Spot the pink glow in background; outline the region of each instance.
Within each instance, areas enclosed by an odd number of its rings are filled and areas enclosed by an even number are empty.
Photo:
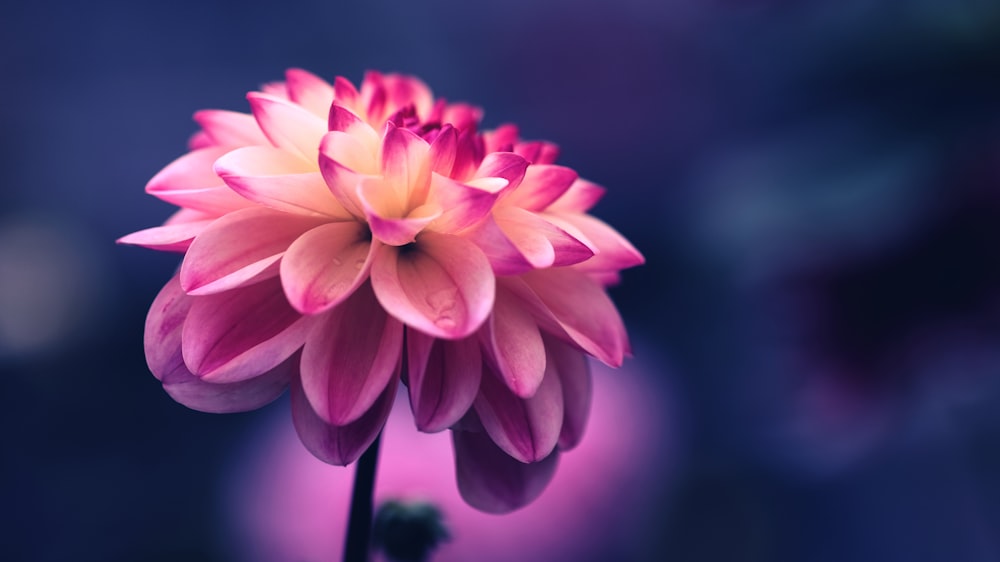
[[[658,506],[664,505],[676,461],[677,437],[673,409],[661,383],[643,373],[632,359],[618,372],[595,363],[593,411],[583,441],[577,448],[562,455],[555,478],[539,499],[519,511],[501,516],[482,513],[468,506],[458,494],[449,432],[422,434],[414,428],[406,397],[400,394],[388,421],[381,445],[375,495],[376,506],[389,499],[430,501],[440,508],[452,538],[431,559],[437,561],[462,561],[519,560],[523,561],[633,559],[641,557],[657,527]],[[341,555],[354,470],[327,465],[317,460],[300,445],[288,415],[278,415],[274,422],[252,438],[238,464],[228,500],[231,517],[233,558],[250,562],[305,562],[338,560]]]

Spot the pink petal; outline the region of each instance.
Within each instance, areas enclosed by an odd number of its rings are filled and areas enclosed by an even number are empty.
[[[190,309],[193,298],[185,294],[182,289],[176,274],[160,291],[151,305],[145,321],[144,338],[144,347],[147,363],[152,374],[161,381],[173,372],[180,370],[187,371],[181,356],[181,329]]]
[[[445,211],[432,223],[431,228],[441,233],[457,233],[480,222],[488,215],[497,199],[497,192],[507,185],[504,179],[494,178],[498,185],[479,187],[483,180],[475,180],[469,183],[462,183],[433,172],[431,179],[431,187],[429,199]]]
[[[345,78],[339,76],[335,78],[334,84],[335,96],[335,102],[354,111],[358,102],[360,95],[358,91],[350,81]]]
[[[297,358],[292,357],[266,373],[247,380],[231,383],[210,383],[186,371],[176,371],[164,378],[163,388],[174,400],[192,409],[208,413],[231,413],[251,411],[264,406],[275,400],[284,392],[297,369]]]
[[[382,83],[385,90],[388,104],[392,110],[412,104],[416,108],[417,114],[423,118],[428,116],[433,105],[433,96],[428,86],[418,79],[411,76],[405,76],[397,74],[391,74],[383,77]]]
[[[394,246],[399,246],[413,242],[417,234],[441,215],[441,208],[436,205],[423,205],[408,212],[405,216],[401,216],[405,209],[405,202],[398,199],[398,195],[379,177],[362,177],[357,190],[357,198],[361,206],[373,236],[381,242]]]
[[[522,156],[530,162],[537,165],[553,164],[559,156],[559,147],[553,143],[542,141],[517,142],[514,147],[514,152]]]
[[[454,103],[445,106],[441,121],[443,123],[452,125],[459,130],[470,130],[475,131],[483,115],[483,109],[464,103]]]
[[[373,248],[367,229],[362,225],[354,221],[331,223],[319,226],[303,234],[290,245],[281,260],[280,273],[285,293],[291,305],[304,314],[319,314],[337,305],[353,292],[368,276]]]
[[[407,332],[408,370],[408,382],[410,402],[418,429],[425,432],[437,432],[452,426],[460,420],[470,408],[478,393],[481,375],[481,357],[478,340],[473,337],[453,341],[437,339],[410,328]]]
[[[247,95],[254,115],[261,129],[274,146],[296,153],[312,163],[316,161],[320,142],[327,129],[327,120],[317,116],[291,101],[267,94],[252,92]]]
[[[284,213],[264,208],[251,208],[231,213],[215,221],[194,240],[185,256],[180,272],[181,284],[189,294],[209,294],[223,291],[278,274],[278,263],[282,254],[295,239],[310,229],[325,223],[329,219]]]
[[[182,346],[184,361],[190,371],[208,382],[225,383],[242,381],[256,377],[276,367],[302,346],[311,324],[312,317],[303,317],[288,305],[277,279],[271,279],[253,285],[213,295],[193,298],[182,332]]]
[[[563,266],[578,263],[591,258],[596,251],[587,245],[586,241],[579,239],[536,214],[516,207],[505,207],[495,209],[494,217],[498,226],[517,249],[532,266],[537,269],[553,266]]]
[[[182,209],[184,208],[178,210],[165,221],[163,225],[167,226],[217,219],[218,215],[203,212],[190,209]]]
[[[334,131],[349,132],[352,128],[362,126],[360,125],[369,126],[363,120],[350,110],[338,104],[333,104],[330,109],[328,119],[328,127],[330,131]]]
[[[486,431],[498,447],[519,461],[527,463],[541,461],[553,451],[559,439],[564,413],[563,397],[559,377],[544,377],[533,396],[525,399],[514,395],[493,371],[486,365],[481,382],[480,393],[475,402],[475,409]]]
[[[354,422],[344,426],[336,426],[328,424],[313,410],[306,397],[300,381],[294,379],[291,388],[291,405],[294,425],[301,441],[310,452],[323,462],[339,466],[346,466],[359,458],[375,440],[385,423],[394,401],[398,379],[393,379],[372,407]]]
[[[148,248],[162,251],[183,252],[187,250],[193,239],[209,226],[214,220],[206,220],[182,223],[141,230],[119,238],[116,243],[142,246]]]
[[[605,192],[604,188],[586,180],[581,179],[577,179],[563,195],[549,206],[549,211],[566,211],[579,213],[583,213],[589,210],[602,198]]]
[[[525,464],[509,456],[495,445],[485,433],[465,431],[452,431],[456,462],[456,475],[461,496],[471,506],[486,513],[503,514],[524,507],[539,497],[553,477],[558,466],[559,452],[555,451],[538,462]]]
[[[517,126],[510,123],[500,125],[495,130],[483,132],[483,137],[487,153],[498,152],[511,152],[514,145],[519,140],[519,130]]]
[[[495,152],[486,155],[475,174],[475,178],[494,177],[505,178],[508,182],[507,191],[514,191],[524,178],[528,167],[528,162],[516,154],[508,152]]]
[[[424,231],[413,246],[401,251],[391,246],[382,246],[375,257],[371,273],[372,281],[376,296],[388,312],[405,323],[430,335],[447,339],[459,339],[468,336],[482,325],[493,306],[495,291],[495,281],[488,261],[474,244],[462,238]]]
[[[240,148],[230,152],[215,162],[215,171],[231,189],[250,200],[278,210],[295,213],[346,218],[350,216],[331,194],[323,178],[316,168],[316,164],[305,161],[300,156],[277,148],[261,146]]]
[[[619,367],[629,346],[624,325],[614,304],[600,285],[585,274],[569,268],[553,268],[526,274],[518,281],[511,280],[505,285],[519,294],[526,306],[531,306],[536,317],[541,323],[551,319],[564,332],[568,339],[578,345],[585,351],[610,366]],[[517,285],[521,280],[531,289],[531,296],[517,290]]]
[[[451,174],[455,163],[458,140],[458,134],[452,125],[444,125],[437,136],[430,145],[428,156],[431,171],[446,177]]]
[[[430,177],[430,162],[428,156],[430,147],[427,142],[409,130],[389,124],[383,142],[381,154],[382,172],[385,182],[385,187],[395,193],[397,199],[406,205],[415,206],[421,204],[426,198]]]
[[[362,175],[378,173],[375,151],[356,136],[340,131],[331,131],[324,136],[320,147],[319,166],[328,188],[338,201],[349,211],[357,217],[364,216],[357,198],[356,191]]]
[[[577,178],[577,173],[569,168],[552,165],[532,165],[527,167],[524,178],[518,187],[510,192],[505,201],[506,203],[532,211],[541,211],[563,195]]]
[[[510,390],[520,398],[529,398],[535,395],[546,373],[546,353],[541,334],[534,318],[529,310],[521,305],[520,300],[509,292],[498,289],[493,313],[481,332],[484,345],[492,361],[492,365]]]
[[[268,372],[249,380],[228,384],[214,384],[203,381],[191,373],[184,363],[181,350],[182,326],[194,299],[184,294],[176,275],[161,291],[153,302],[146,322],[144,339],[147,358],[151,371],[162,383],[168,394],[178,402],[192,409],[212,413],[227,413],[253,410],[272,401],[280,395],[288,383],[295,363],[287,361]]]
[[[259,145],[261,146],[269,144],[253,115],[225,110],[202,110],[194,113],[194,119],[202,128],[215,145],[223,147],[235,147]]]
[[[219,215],[238,209],[247,207],[253,204],[238,195],[226,186],[213,170],[214,162],[232,148],[220,147],[209,147],[190,152],[169,164],[149,181],[146,186],[146,192],[163,200],[179,206]]]
[[[582,438],[590,410],[592,385],[589,363],[584,353],[569,345],[548,336],[545,341],[545,346],[548,353],[545,377],[558,376],[560,380],[564,405],[564,417],[558,443],[559,449],[565,451],[574,448]]]
[[[463,181],[477,177],[476,172],[484,158],[484,147],[482,137],[476,134],[473,129],[460,130],[456,151],[455,162],[450,176],[456,180]]]
[[[324,80],[313,74],[301,69],[294,68],[286,71],[286,85],[290,99],[325,121],[328,117],[334,97],[334,88]]]
[[[616,271],[644,264],[645,260],[641,253],[623,236],[607,224],[589,215],[574,213],[546,213],[547,219],[566,230],[572,227],[584,235],[598,250],[593,257],[581,263],[580,267],[588,271]]]
[[[518,275],[534,269],[533,265],[529,262],[499,226],[494,217],[489,216],[464,235],[474,242],[486,256],[491,265],[492,269],[497,276],[505,276]]]
[[[344,426],[359,419],[372,406],[391,380],[398,378],[401,361],[403,327],[397,320],[385,314],[374,297],[370,285],[364,284],[336,308],[325,315],[306,341],[302,356],[301,373],[302,385],[313,409],[325,422],[338,426]]]

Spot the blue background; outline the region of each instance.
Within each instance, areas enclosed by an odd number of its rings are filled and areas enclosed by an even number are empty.
[[[526,137],[558,141],[563,162],[609,190],[594,213],[619,228],[644,252],[649,264],[628,272],[613,294],[636,340],[668,360],[683,448],[675,452],[679,469],[649,527],[635,532],[649,559],[722,561],[993,560],[1000,558],[1000,137],[1000,7],[987,0],[678,0],[429,2],[72,2],[44,0],[0,7],[0,425],[3,437],[0,558],[44,561],[227,560],[217,492],[230,467],[231,449],[259,413],[210,417],[173,404],[148,373],[142,354],[141,327],[149,303],[177,265],[177,256],[112,245],[118,236],[162,222],[172,207],[144,194],[145,181],[184,150],[200,108],[246,109],[244,94],[293,66],[359,81],[366,68],[417,74],[439,95],[485,107],[487,127],[514,120]]]

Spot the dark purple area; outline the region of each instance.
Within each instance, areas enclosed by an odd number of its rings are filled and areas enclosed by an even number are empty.
[[[799,0],[463,2],[137,2],[43,0],[0,8],[0,267],[0,293],[43,291],[14,257],[26,236],[7,229],[11,225],[57,224],[67,258],[52,262],[60,295],[87,301],[48,346],[33,346],[15,326],[9,344],[0,329],[0,425],[3,429],[0,558],[12,561],[229,561],[219,497],[236,447],[260,413],[219,416],[193,412],[171,401],[148,372],[142,350],[142,323],[150,302],[178,264],[177,256],[112,244],[116,237],[163,222],[172,208],[142,192],[146,181],[185,149],[198,108],[248,109],[243,95],[293,66],[359,81],[366,68],[417,74],[440,96],[484,107],[487,127],[516,121],[526,137],[553,140],[562,148],[560,161],[609,189],[594,213],[623,232],[648,258],[611,292],[634,336],[669,356],[685,418],[683,463],[656,519],[635,533],[650,561],[986,561],[1000,558],[1000,146],[1000,8],[986,0]],[[816,389],[830,413],[801,401],[800,389]],[[91,269],[65,269],[76,255]]]

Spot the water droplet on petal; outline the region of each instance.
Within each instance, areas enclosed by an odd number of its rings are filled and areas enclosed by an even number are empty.
[[[333,265],[338,267],[342,265],[343,261],[339,258],[335,257],[331,260]]]
[[[364,259],[359,259],[355,261],[354,265],[355,269],[360,270],[364,267],[366,260]]]
[[[457,323],[454,317],[454,310],[457,306],[458,292],[457,288],[449,287],[432,292],[427,295],[426,301],[431,309],[434,324],[442,329],[449,330],[455,328]]]
[[[441,315],[434,320],[434,324],[438,327],[445,330],[450,330],[455,328],[457,324],[454,319],[447,315]]]

